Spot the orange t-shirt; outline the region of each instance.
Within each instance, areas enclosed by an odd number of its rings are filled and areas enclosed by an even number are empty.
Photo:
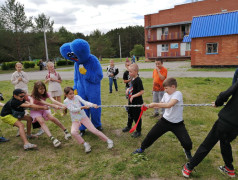
[[[159,77],[158,73],[156,69],[154,69],[153,74],[153,91],[164,91],[163,82],[165,80],[161,80]],[[160,74],[165,77],[166,80],[167,77],[167,69],[164,67],[163,66],[160,70]]]

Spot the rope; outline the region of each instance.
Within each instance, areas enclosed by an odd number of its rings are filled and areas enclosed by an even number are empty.
[[[97,107],[141,107],[144,105],[100,105]],[[212,106],[212,104],[184,104],[180,105],[175,105],[178,106],[188,106],[195,107],[208,106]]]

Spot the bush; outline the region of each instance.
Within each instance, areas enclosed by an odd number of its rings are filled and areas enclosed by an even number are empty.
[[[15,64],[18,62],[15,61],[13,62],[4,62],[2,65],[2,70],[10,70],[15,69]]]
[[[56,62],[57,66],[71,65],[75,64],[74,63],[73,61],[65,60],[59,60]]]
[[[30,68],[34,68],[35,67],[35,63],[31,61],[26,61],[22,63],[24,64],[23,65],[25,69]]]

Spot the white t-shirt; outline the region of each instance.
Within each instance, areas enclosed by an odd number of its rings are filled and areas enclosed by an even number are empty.
[[[161,101],[161,102],[166,103],[170,102],[170,100],[175,99],[179,101],[172,107],[170,108],[165,108],[165,113],[164,111],[163,117],[167,120],[172,123],[178,123],[182,121],[183,121],[183,106],[179,106],[182,105],[183,105],[183,96],[181,92],[179,91],[175,91],[174,93],[170,95],[167,93],[165,93]]]

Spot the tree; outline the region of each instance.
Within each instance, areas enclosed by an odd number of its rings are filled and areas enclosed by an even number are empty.
[[[0,13],[0,20],[4,26],[5,29],[12,31],[14,36],[13,35],[14,41],[17,43],[13,43],[16,45],[16,51],[14,57],[20,59],[18,60],[22,60],[22,56],[23,56],[21,51],[23,47],[21,46],[25,43],[22,42],[24,34],[24,30],[25,31],[30,27],[32,26],[32,17],[31,17],[28,19],[25,14],[24,7],[25,6],[19,3],[14,0],[7,0],[5,3],[5,5],[1,6]]]
[[[134,55],[137,56],[144,56],[144,51],[145,53],[144,48],[141,44],[136,44],[130,53],[130,56]]]
[[[35,17],[34,20],[36,24],[34,27],[34,30],[38,32],[48,31],[52,32],[53,30],[54,21],[52,21],[54,20],[50,21],[50,17],[48,17],[43,13],[41,14],[39,14],[38,17]]]

